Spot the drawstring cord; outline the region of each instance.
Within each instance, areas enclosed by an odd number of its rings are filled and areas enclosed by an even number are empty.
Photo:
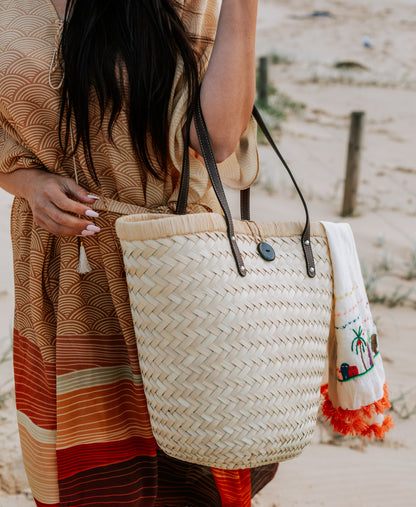
[[[83,238],[78,237],[78,242],[79,256],[77,272],[80,274],[85,274],[91,272],[92,268],[88,260],[84,244]],[[76,183],[79,184],[78,172],[75,158],[74,147],[74,140],[73,135],[72,126],[70,126],[70,133],[72,152],[73,153],[72,158],[73,158],[74,174]]]
[[[63,21],[60,21],[58,29],[55,36],[55,46],[53,55],[50,63],[48,79],[49,85],[53,90],[58,90],[62,87],[64,79],[64,72],[62,68],[59,64],[59,57],[58,59],[59,47],[63,29]],[[58,68],[59,66],[62,71],[61,79],[58,85],[54,85],[52,81],[52,77]]]
[[[55,38],[55,49],[51,60],[48,79],[49,85],[53,90],[58,90],[62,87],[64,79],[64,72],[62,68],[59,64],[59,59],[58,57],[60,41],[62,34],[63,26],[63,22],[60,22]],[[85,274],[91,271],[92,269],[87,256],[83,238],[78,237],[78,265],[77,272],[80,274]],[[78,173],[74,150],[75,146],[73,134],[72,125],[70,125],[70,134],[72,153],[74,172],[74,177],[77,184],[79,183]],[[58,85],[54,85],[51,78],[58,68],[59,66],[62,71],[61,79]]]

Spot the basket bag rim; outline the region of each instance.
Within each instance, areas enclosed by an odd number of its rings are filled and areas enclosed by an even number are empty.
[[[161,239],[179,235],[193,234],[214,232],[227,233],[227,225],[223,215],[217,213],[207,212],[182,215],[176,215],[149,213],[122,216],[115,223],[117,235],[121,241],[141,241]],[[269,237],[286,237],[301,236],[305,225],[301,222],[292,222],[256,222],[256,228],[260,228],[262,235]],[[250,221],[233,220],[235,233],[252,236],[253,232],[250,226]],[[319,222],[313,222],[311,226],[311,236],[326,238],[325,227]]]

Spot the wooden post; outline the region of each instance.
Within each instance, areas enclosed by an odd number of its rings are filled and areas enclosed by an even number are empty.
[[[363,132],[363,126],[365,114],[364,112],[351,112],[350,136],[349,139],[346,172],[344,192],[343,208],[341,214],[343,216],[349,216],[353,214],[355,209],[357,196],[360,170],[360,163]]]
[[[263,106],[267,106],[268,102],[268,61],[267,57],[260,57],[259,61],[258,78],[258,99],[259,103]]]

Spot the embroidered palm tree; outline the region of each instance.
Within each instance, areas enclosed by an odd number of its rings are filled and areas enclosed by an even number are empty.
[[[370,345],[372,342],[372,338],[368,329],[367,331],[367,349],[369,361],[369,366],[371,369],[374,365],[374,361],[372,351]]]
[[[364,370],[367,371],[367,367],[364,360],[364,353],[367,349],[367,343],[363,336],[362,337],[363,333],[361,326],[360,326],[358,330],[359,331],[353,330],[355,334],[355,337],[352,342],[351,347],[351,351],[353,351],[355,346],[355,351],[357,355],[360,353],[362,362],[364,367]]]

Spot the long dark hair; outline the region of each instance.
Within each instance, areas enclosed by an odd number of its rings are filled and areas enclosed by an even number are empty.
[[[66,8],[60,51],[64,72],[60,118],[61,143],[65,156],[69,153],[71,117],[75,119],[76,133],[73,151],[82,143],[89,169],[97,180],[92,153],[90,129],[91,94],[95,95],[100,111],[102,127],[105,115],[109,114],[108,133],[109,138],[113,143],[112,130],[122,108],[126,107],[129,131],[136,157],[155,177],[162,179],[166,172],[169,158],[168,147],[168,107],[175,73],[179,59],[183,60],[183,79],[188,91],[188,115],[197,94],[199,69],[196,39],[186,31],[179,15],[180,7],[176,0],[68,0]]]

